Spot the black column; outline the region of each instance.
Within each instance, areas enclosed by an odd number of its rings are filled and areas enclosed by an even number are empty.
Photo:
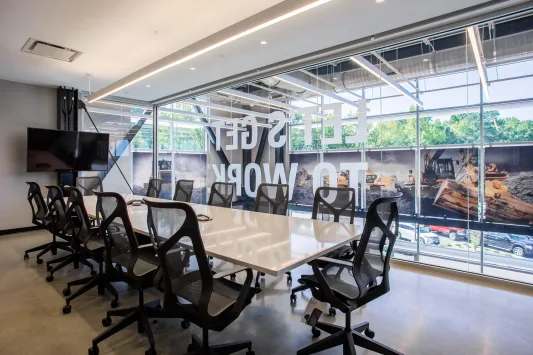
[[[62,130],[78,131],[78,90],[73,88],[69,89],[65,87],[59,87],[57,90],[57,129]],[[75,186],[77,174],[77,172],[59,172],[58,175],[57,182],[59,186],[66,185]]]

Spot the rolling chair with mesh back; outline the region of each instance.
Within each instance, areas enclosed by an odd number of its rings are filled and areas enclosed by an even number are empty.
[[[84,177],[76,177],[76,186],[82,194],[84,196],[94,196],[94,192],[103,192],[103,185],[102,180],[100,176],[88,176]]]
[[[162,180],[160,179],[150,178],[148,188],[146,193],[146,197],[151,197],[158,198],[160,194],[162,186]]]
[[[127,205],[123,197],[117,193],[107,192],[97,193],[97,212],[101,220],[99,230],[104,239],[105,249],[104,257],[105,261],[105,273],[113,280],[126,282],[133,288],[138,289],[138,306],[129,308],[112,310],[107,312],[107,316],[102,321],[103,326],[110,326],[113,316],[123,317],[118,323],[93,339],[92,346],[88,351],[89,355],[97,355],[99,351],[98,344],[130,325],[137,322],[138,333],[146,333],[151,347],[146,351],[146,355],[156,355],[155,342],[148,319],[153,317],[164,318],[158,312],[160,308],[157,300],[144,305],[144,290],[153,287],[153,281],[160,265],[153,244],[139,245],[128,214]]]
[[[286,184],[275,184],[263,183],[258,186],[257,191],[254,208],[254,212],[260,212],[285,216],[287,214],[289,197],[289,186]],[[256,287],[259,287],[259,276],[265,276],[265,273],[257,272]],[[287,278],[287,282],[292,282],[292,277],[291,272],[286,272]]]
[[[173,197],[173,201],[190,202],[192,195],[193,190],[194,180],[177,180],[175,187],[175,192]]]
[[[87,266],[91,269],[91,274],[95,275],[92,264],[85,259],[80,253],[80,247],[79,242],[75,235],[75,230],[74,225],[79,222],[76,215],[71,211],[70,207],[73,201],[69,195],[67,205],[65,205],[63,193],[61,188],[57,186],[46,186],[49,190],[48,196],[49,200],[49,210],[53,218],[53,228],[56,234],[62,238],[70,241],[70,254],[47,262],[47,268],[50,274],[45,278],[49,282],[54,279],[54,273],[70,264],[74,264],[75,269],[79,268],[79,264],[81,263]],[[51,267],[55,264],[59,265]]]
[[[113,294],[114,299],[111,303],[112,308],[118,307],[118,293],[111,283],[113,280],[104,271],[104,258],[105,244],[98,227],[93,227],[85,207],[82,193],[78,188],[72,187],[64,187],[69,193],[69,207],[66,215],[71,215],[77,217],[73,220],[74,240],[73,247],[76,253],[85,259],[91,259],[97,262],[99,266],[99,273],[90,273],[94,276],[69,282],[63,291],[63,295],[68,297],[62,311],[65,315],[71,312],[71,302],[94,287],[98,287],[98,293],[103,296],[105,288]],[[71,287],[82,285],[75,293],[71,295]]]
[[[256,288],[250,287],[253,280],[253,274],[251,269],[246,267],[240,267],[214,274],[208,263],[206,253],[200,232],[196,214],[190,205],[180,202],[163,202],[145,199],[145,203],[148,207],[148,223],[150,232],[156,240],[161,240],[157,253],[160,260],[162,275],[161,281],[158,288],[164,293],[163,311],[169,316],[184,318],[202,328],[203,332],[203,340],[193,335],[192,342],[188,347],[188,354],[205,354],[216,355],[231,354],[247,348],[247,355],[254,355],[251,341],[246,341],[215,346],[209,345],[209,329],[220,332],[236,320],[258,291]],[[192,252],[197,259],[198,268],[192,271],[184,272],[189,260],[172,249],[178,246],[182,238],[188,238],[192,244]],[[246,272],[246,280],[242,285],[224,278],[239,272]],[[184,299],[187,303],[182,303],[179,299]]]
[[[58,241],[56,234],[53,233],[52,228],[52,221],[53,223],[52,215],[49,213],[47,205],[44,200],[40,187],[36,182],[26,182],[29,186],[27,198],[32,210],[32,223],[37,226],[45,229],[52,233],[52,241],[43,245],[26,250],[24,254],[24,260],[30,259],[28,253],[40,251],[37,257],[37,263],[41,265],[42,261],[41,256],[51,251],[53,255],[57,255],[57,249],[61,249],[66,251],[70,251],[68,242],[64,241]]]
[[[374,332],[368,328],[370,323],[366,322],[351,326],[351,312],[387,293],[390,289],[389,279],[390,259],[398,233],[399,219],[397,204],[399,198],[394,198],[378,198],[370,206],[367,213],[366,222],[353,261],[338,260],[323,257],[311,262],[314,275],[303,275],[299,282],[310,286],[313,296],[320,301],[329,303],[346,314],[345,326],[338,326],[333,324],[318,322],[312,330],[314,338],[320,336],[320,329],[331,335],[312,344],[298,351],[297,355],[311,355],[343,344],[343,354],[356,355],[355,345],[382,354],[402,354],[373,340]],[[340,279],[337,272],[332,267],[325,270],[320,267],[320,262],[326,262],[342,270],[345,278]]]
[[[349,224],[354,224],[355,212],[355,189],[342,187],[319,187],[315,193],[312,214],[312,219],[317,220],[319,214],[333,216],[333,222],[339,222],[341,216],[349,217]],[[346,245],[324,255],[324,257],[343,260],[350,260],[355,256],[354,245]],[[291,302],[296,302],[296,293],[311,288],[306,283],[292,289],[291,294]],[[335,308],[331,307],[328,312],[333,317],[336,313]],[[320,267],[327,268],[329,264],[325,263],[320,263]]]
[[[208,206],[212,206],[230,208],[232,207],[232,203],[235,183],[214,182],[211,187],[211,190],[208,202]]]

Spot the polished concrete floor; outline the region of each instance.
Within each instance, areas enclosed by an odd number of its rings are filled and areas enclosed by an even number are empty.
[[[406,354],[533,354],[533,293],[492,286],[458,276],[453,277],[412,268],[395,266],[391,272],[391,292],[354,313],[352,322],[369,321],[376,334],[375,339]],[[23,250],[48,241],[49,235],[40,231],[0,237],[0,354],[86,354],[92,338],[104,329],[100,324],[111,299],[109,295],[102,297],[94,290],[74,301],[71,314],[61,314],[64,299],[61,293],[67,281],[90,275],[87,268],[76,270],[69,267],[57,273],[54,281],[48,284],[44,279],[47,274],[45,264],[37,265],[33,253],[28,261],[23,260]],[[219,343],[251,339],[256,354],[292,354],[312,341],[309,327],[300,322],[301,314],[310,295],[306,293],[298,295],[298,304],[293,309],[289,301],[289,289],[284,278],[265,277],[264,290],[243,313],[239,319],[222,333],[211,332],[211,343]],[[193,325],[187,330],[181,330],[180,320],[161,320],[153,326],[158,354],[184,354],[191,334],[201,334],[200,329]],[[99,354],[144,354],[149,342],[132,326],[101,344]],[[136,292],[118,283],[121,305],[135,305]],[[340,324],[344,324],[344,315],[340,313],[335,317],[326,316],[323,320]],[[301,272],[310,272],[306,266],[294,271],[295,279]],[[342,348],[336,348],[323,354],[342,354]],[[150,292],[150,299],[158,296],[157,292]],[[372,352],[358,349],[358,355]],[[44,260],[48,260],[53,256],[47,255]]]

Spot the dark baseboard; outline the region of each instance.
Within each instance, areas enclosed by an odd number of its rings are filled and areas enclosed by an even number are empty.
[[[13,234],[27,232],[43,229],[43,227],[37,226],[29,226],[31,227],[26,227],[10,229],[0,230],[0,236],[3,235]]]

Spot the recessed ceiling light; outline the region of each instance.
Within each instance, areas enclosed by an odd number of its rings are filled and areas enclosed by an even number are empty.
[[[197,69],[195,67],[191,67],[190,70],[194,71]]]
[[[376,0],[377,3],[381,3],[385,1],[386,0]]]
[[[337,80],[338,78],[337,77],[333,77],[333,80]]]
[[[267,44],[267,42],[263,40],[263,41],[260,42],[260,44],[265,45]]]
[[[146,87],[149,88],[152,86],[149,84],[147,84]]]
[[[428,62],[430,60],[428,58],[424,58],[423,60],[424,62]]]

